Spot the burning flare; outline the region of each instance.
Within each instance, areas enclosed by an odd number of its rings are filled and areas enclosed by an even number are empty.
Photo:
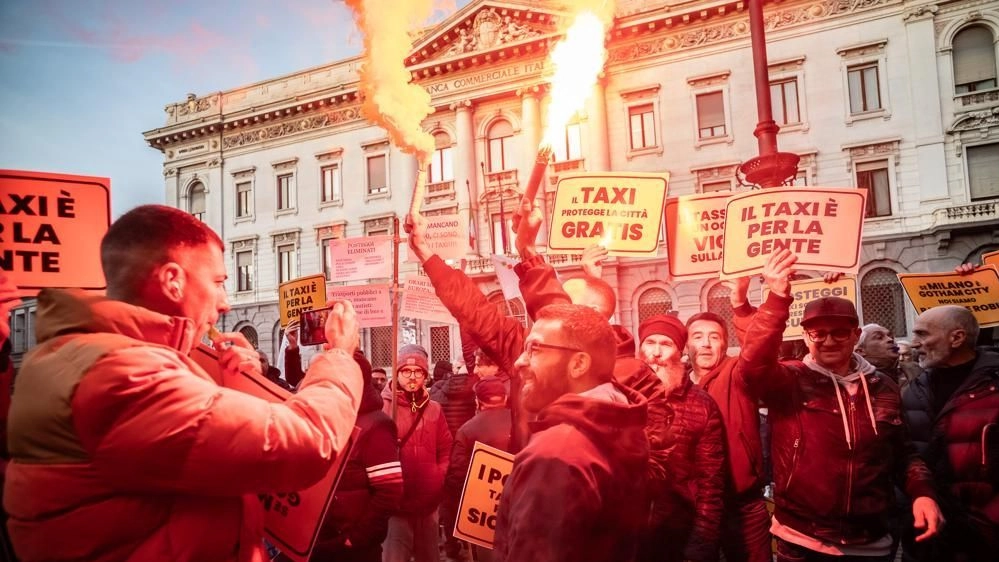
[[[565,126],[575,113],[583,107],[604,65],[607,55],[604,43],[606,29],[605,22],[592,11],[587,10],[578,14],[573,23],[566,32],[564,39],[555,46],[550,56],[554,69],[554,75],[551,82],[551,94],[542,142],[542,146],[552,146],[562,134]]]
[[[433,5],[433,0],[407,0],[400,2],[377,0],[345,0],[346,5],[353,10],[356,24],[362,31],[364,39],[364,62],[360,70],[360,91],[363,97],[362,116],[387,130],[394,145],[404,152],[416,155],[422,167],[434,150],[433,137],[422,128],[422,122],[432,111],[430,95],[425,89],[411,82],[411,75],[404,62],[411,46],[410,30],[412,26],[423,22],[430,16]]]

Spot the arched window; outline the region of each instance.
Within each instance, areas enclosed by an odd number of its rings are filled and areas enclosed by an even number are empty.
[[[955,35],[953,42],[953,56],[955,93],[960,94],[995,88],[997,85],[996,58],[993,34],[987,27],[980,25],[973,25],[963,29]]]
[[[728,287],[724,284],[719,283],[712,287],[708,293],[706,311],[716,314],[725,321],[728,334],[728,346],[733,347],[739,345],[736,331],[733,326],[733,322],[734,314],[729,297],[730,291]]]
[[[453,167],[453,150],[450,136],[445,132],[441,131],[434,134],[435,144],[435,148],[429,169],[429,183],[440,183],[454,180]]]
[[[199,182],[195,182],[189,189],[189,198],[188,205],[190,213],[199,220],[204,221],[204,217],[206,210],[206,191],[203,183]]]
[[[639,296],[637,305],[638,313],[638,322],[639,324],[652,316],[660,314],[667,314],[672,308],[672,301],[666,290],[657,287],[653,287],[646,290]]]
[[[864,275],[861,281],[860,293],[863,315],[863,324],[876,323],[885,327],[896,337],[901,337],[907,335],[904,307],[903,290],[894,270],[887,268],[881,267],[873,269]]]
[[[527,328],[527,316],[525,306],[520,298],[510,300],[506,300],[501,290],[492,293],[488,296],[488,300],[499,308],[504,315],[515,318],[523,325]]]
[[[244,326],[239,329],[239,332],[242,333],[247,340],[254,348],[259,349],[259,341],[258,334],[256,330],[253,326]]]
[[[505,120],[498,120],[489,127],[488,134],[488,149],[489,171],[496,172],[515,168],[515,163],[513,159],[514,153],[513,146],[513,129],[509,122]]]

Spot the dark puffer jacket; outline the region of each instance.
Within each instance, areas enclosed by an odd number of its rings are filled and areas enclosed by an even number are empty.
[[[476,406],[473,388],[479,377],[463,373],[458,373],[450,376],[442,385],[441,392],[444,396],[441,402],[441,407],[450,432],[455,435],[460,428],[475,415]]]
[[[777,352],[788,317],[791,300],[771,293],[755,315],[747,333],[739,362],[747,383],[767,403],[771,427],[776,507],[775,517],[781,524],[812,537],[835,544],[850,545],[868,544],[888,534],[887,518],[895,504],[893,484],[900,484],[912,498],[926,496],[935,499],[931,474],[908,439],[901,416],[901,400],[898,387],[891,378],[877,371],[858,355],[852,359],[864,381],[854,395],[841,396],[846,406],[840,405],[837,393],[848,394],[846,389],[839,390],[829,375],[813,369],[801,361],[777,361]],[[850,433],[844,427],[845,419]]]
[[[684,378],[684,383],[666,394],[667,415],[663,429],[668,446],[663,460],[670,472],[670,478],[663,490],[652,496],[651,535],[647,550],[652,555],[642,559],[654,560],[681,559],[671,555],[681,553],[684,560],[707,561],[717,560],[720,537],[725,477],[725,459],[724,432],[721,415],[713,399],[702,389],[694,385],[689,378]],[[675,544],[665,544],[665,537],[678,538],[686,541],[682,548]]]
[[[910,382],[902,392],[905,416],[913,440],[933,472],[941,497],[941,505],[949,527],[962,526],[979,537],[991,539],[990,548],[999,548],[999,352],[980,351],[968,376],[939,412],[934,411],[934,401],[930,382],[935,373],[932,369]]]
[[[311,559],[317,561],[342,558],[349,559],[352,553],[377,548],[387,536],[389,515],[398,510],[403,491],[403,482],[396,442],[396,429],[391,419],[382,411],[383,401],[378,392],[371,384],[371,366],[361,352],[355,352],[354,357],[362,369],[365,385],[356,424],[360,430],[337,487],[333,502],[325,519]]]

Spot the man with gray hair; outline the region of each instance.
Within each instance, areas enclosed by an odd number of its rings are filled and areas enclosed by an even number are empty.
[[[975,349],[980,326],[972,313],[962,306],[940,306],[925,311],[917,318],[913,331],[912,348],[920,352],[920,365],[926,371],[907,386],[902,393],[904,414],[914,442],[933,473],[947,525],[939,537],[925,543],[913,543],[911,536],[905,537],[904,552],[920,561],[964,561],[993,559],[999,547],[999,353]]]
[[[905,373],[899,368],[899,348],[895,341],[894,337],[889,329],[876,323],[871,323],[863,326],[854,351],[860,355],[882,372],[889,376],[899,385],[904,384]]]

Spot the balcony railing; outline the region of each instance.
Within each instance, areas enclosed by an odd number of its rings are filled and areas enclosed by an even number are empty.
[[[993,201],[977,203],[953,207],[949,207],[945,209],[947,218],[951,220],[964,220],[968,219],[975,220],[997,218],[997,209],[999,209],[999,202]]]
[[[974,92],[959,94],[956,97],[962,107],[973,106],[988,104],[999,102],[999,89],[994,88],[989,90]]]

